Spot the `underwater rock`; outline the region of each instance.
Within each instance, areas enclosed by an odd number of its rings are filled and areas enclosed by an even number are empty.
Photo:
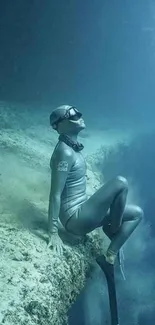
[[[95,232],[88,236],[85,243],[79,241],[77,245],[72,245],[65,243],[63,256],[60,258],[53,254],[52,250],[47,249],[46,237],[46,233],[42,232],[42,239],[36,236],[26,229],[18,228],[14,231],[9,232],[9,228],[0,223],[0,238],[4,240],[0,241],[1,260],[0,271],[0,301],[2,302],[0,306],[0,324],[11,325],[19,324],[60,325],[64,322],[67,322],[66,314],[69,307],[74,301],[84,286],[86,278],[91,268],[96,256],[101,252],[101,239],[99,234]],[[29,258],[25,259],[28,254]]]
[[[41,141],[42,135],[46,129],[46,127],[37,126],[34,130],[30,129],[21,130],[21,120],[23,125],[27,125],[24,119],[25,114],[19,117],[13,109],[11,112],[2,106],[0,112],[3,117],[1,123],[0,152],[1,186],[0,205],[0,315],[0,324],[9,325],[61,325],[67,322],[67,312],[72,303],[74,302],[84,286],[87,277],[91,269],[97,255],[102,253],[104,241],[103,233],[98,230],[93,232],[88,236],[84,240],[70,235],[61,230],[60,234],[64,243],[64,252],[61,258],[55,255],[47,246],[47,213],[50,177],[49,162],[50,156],[56,141],[50,130],[49,135]],[[92,194],[100,185],[100,177],[92,172],[91,166],[88,166],[88,196]],[[51,144],[49,141],[51,136]]]

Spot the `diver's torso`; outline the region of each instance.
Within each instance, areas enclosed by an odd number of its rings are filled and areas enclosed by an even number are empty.
[[[64,226],[69,218],[77,211],[79,206],[87,200],[86,189],[86,163],[84,158],[81,152],[76,152],[72,149],[71,148],[72,152],[72,166],[68,174],[68,176],[66,181],[65,186],[61,195],[61,202],[60,213],[59,217],[61,221]]]

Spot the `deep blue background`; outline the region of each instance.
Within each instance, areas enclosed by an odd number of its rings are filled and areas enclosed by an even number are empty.
[[[140,119],[150,121],[153,115],[155,98],[154,86],[155,80],[155,57],[154,53],[155,25],[155,3],[150,0],[94,0],[86,1],[78,0],[74,1],[70,0],[65,1],[61,0],[52,1],[32,0],[1,0],[0,7],[0,99],[13,101],[32,102],[51,105],[53,107],[65,102],[73,103],[82,108],[88,117],[88,110],[95,108],[96,112],[100,117],[101,111],[103,117],[117,116],[121,118],[127,117],[131,120]]]

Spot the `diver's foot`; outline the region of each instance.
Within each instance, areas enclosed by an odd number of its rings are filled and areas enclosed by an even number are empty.
[[[105,273],[106,277],[111,278],[115,277],[114,276],[114,264],[112,264],[108,262],[107,261],[105,256],[103,255],[101,256],[99,256],[96,260],[96,261],[104,273]]]
[[[117,253],[113,251],[109,248],[108,249],[106,253],[106,256],[105,257],[107,262],[109,262],[109,263],[114,265],[117,255]]]

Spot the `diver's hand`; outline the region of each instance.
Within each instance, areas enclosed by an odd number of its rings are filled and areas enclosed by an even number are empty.
[[[60,257],[63,253],[63,243],[60,237],[59,237],[58,233],[52,233],[54,234],[50,234],[49,237],[49,241],[47,247],[48,248],[52,248],[53,252],[58,254]]]

